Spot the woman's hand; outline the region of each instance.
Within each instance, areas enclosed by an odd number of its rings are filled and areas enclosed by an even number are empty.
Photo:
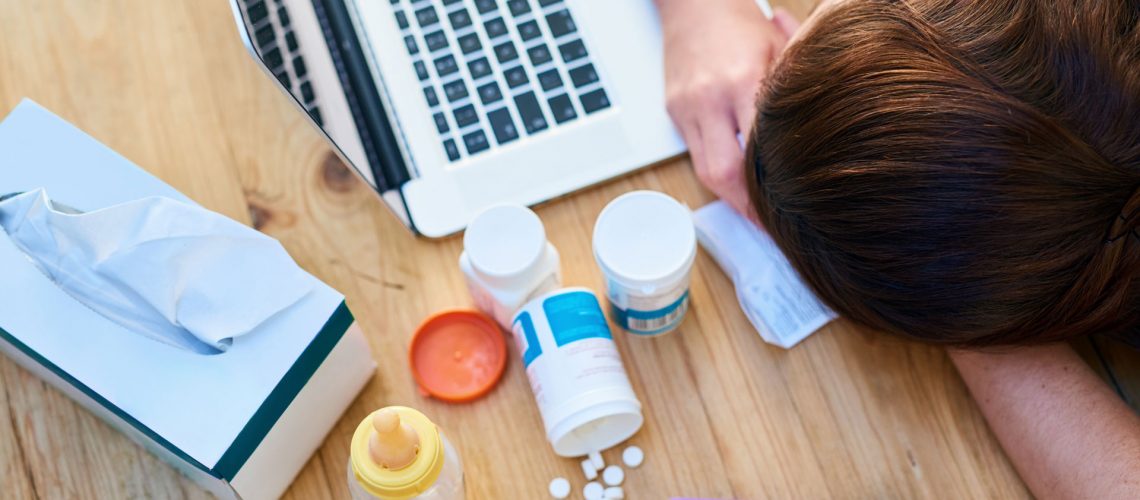
[[[663,23],[667,109],[688,147],[697,176],[707,188],[742,214],[754,218],[744,177],[742,149],[737,135],[746,139],[755,117],[757,93],[760,85],[799,23],[786,11],[778,10],[772,20],[767,19],[754,0],[656,0]]]

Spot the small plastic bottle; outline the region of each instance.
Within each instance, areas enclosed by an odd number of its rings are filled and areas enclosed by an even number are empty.
[[[534,212],[520,205],[497,205],[482,212],[472,220],[464,234],[464,251],[460,258],[459,264],[478,308],[495,319],[504,329],[511,330],[511,318],[526,303],[535,297],[559,288],[561,283],[560,260],[557,250],[547,241],[543,224]]]
[[[360,423],[352,439],[348,467],[348,487],[354,500],[405,500],[410,499],[433,500],[463,500],[465,496],[461,461],[457,452],[436,425],[423,414],[412,408],[394,406],[378,410]]]

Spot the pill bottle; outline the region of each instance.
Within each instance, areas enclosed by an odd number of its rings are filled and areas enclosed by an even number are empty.
[[[514,317],[512,330],[549,440],[556,454],[566,457],[576,457],[610,448],[633,436],[644,422],[640,404],[632,388],[600,305],[593,292],[584,288],[567,288],[545,294],[527,303]]]
[[[676,329],[682,322],[689,306],[690,272],[695,258],[697,241],[690,210],[669,196],[655,191],[634,191],[615,198],[600,213],[593,231],[593,250],[595,259],[605,278],[607,295],[615,321],[628,332],[641,336],[661,335]]]
[[[409,499],[432,500],[461,500],[465,498],[462,467],[459,455],[437,426],[423,414],[412,408],[393,406],[375,411],[361,422],[354,433],[350,446],[350,459],[348,465],[348,487],[354,500],[404,500]]]
[[[495,319],[504,329],[510,329],[510,319],[524,303],[537,296],[560,287],[560,261],[558,251],[547,241],[543,224],[534,212],[520,205],[496,205],[482,212],[471,221],[464,234],[464,252],[460,255],[459,265],[465,276],[468,288],[478,308]]]

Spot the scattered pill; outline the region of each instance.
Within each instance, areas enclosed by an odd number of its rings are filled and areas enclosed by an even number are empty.
[[[603,474],[603,478],[606,484],[612,486],[619,486],[624,480],[624,471],[618,465],[612,465],[605,468]]]
[[[593,480],[597,478],[598,474],[597,469],[595,469],[590,459],[586,459],[581,462],[581,466],[584,474],[587,480]]]
[[[557,499],[566,499],[570,494],[571,490],[571,486],[569,482],[566,478],[558,477],[551,481],[549,488],[549,492],[551,496]]]
[[[583,494],[586,500],[604,500],[604,493],[605,489],[602,484],[595,481],[593,481],[586,484],[583,490]]]
[[[635,468],[641,465],[644,459],[644,453],[638,446],[629,446],[622,452],[622,459],[625,465],[631,468]]]
[[[614,486],[615,487],[611,487],[605,488],[603,496],[603,500],[620,500],[624,499],[624,492],[622,488]]]
[[[589,460],[591,461],[593,465],[596,470],[600,470],[604,469],[606,465],[602,456],[600,452],[596,451],[591,451],[588,455]]]

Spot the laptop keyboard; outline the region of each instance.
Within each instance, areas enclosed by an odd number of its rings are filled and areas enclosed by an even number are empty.
[[[241,0],[240,4],[245,13],[254,46],[272,73],[290,93],[298,99],[318,125],[322,124],[322,119],[316,96],[313,89],[304,60],[285,5],[281,0]]]
[[[449,161],[454,162],[530,136],[538,135],[610,107],[611,103],[569,8],[563,0],[389,0],[439,135],[443,149]]]

